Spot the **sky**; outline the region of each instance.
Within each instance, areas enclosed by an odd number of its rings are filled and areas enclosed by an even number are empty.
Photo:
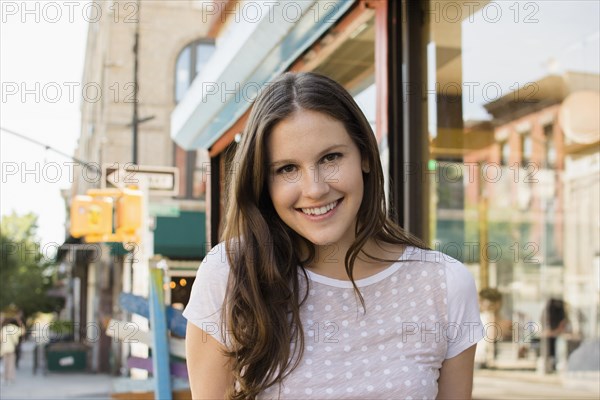
[[[0,36],[0,79],[2,86],[0,108],[0,123],[2,127],[15,131],[58,149],[66,154],[73,154],[80,131],[81,82],[83,71],[87,26],[84,2],[67,7],[61,2],[28,2],[0,0],[1,13]],[[71,160],[44,148],[2,131],[0,135],[0,162],[1,166],[0,213],[5,216],[13,211],[21,214],[31,212],[38,214],[38,234],[42,246],[49,249],[54,244],[61,244],[65,237],[65,206],[59,190],[70,187],[71,169],[68,164]],[[24,3],[28,3],[29,13],[24,12]],[[45,3],[53,3],[59,7],[48,6],[44,7]]]

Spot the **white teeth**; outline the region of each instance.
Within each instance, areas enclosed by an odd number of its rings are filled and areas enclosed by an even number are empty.
[[[317,208],[302,208],[303,213],[311,215],[320,215],[324,214],[335,207],[337,205],[337,201],[335,201],[325,206]]]

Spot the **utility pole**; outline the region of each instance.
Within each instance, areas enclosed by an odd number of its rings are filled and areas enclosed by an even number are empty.
[[[139,42],[140,8],[140,1],[138,0],[137,3],[137,18],[134,39],[133,54],[134,52],[134,70],[133,81],[134,85],[133,90],[133,105],[132,128],[132,161],[134,165],[138,164],[137,150],[138,146],[138,72]]]

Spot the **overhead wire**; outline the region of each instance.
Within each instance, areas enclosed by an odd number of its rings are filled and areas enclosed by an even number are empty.
[[[54,152],[64,157],[71,159],[84,166],[97,172],[101,172],[99,166],[89,162],[85,161],[73,156],[66,153],[47,144],[41,142],[37,140],[31,138],[23,134],[19,133],[7,128],[0,126],[0,130],[5,132],[16,136],[22,139],[33,143],[46,149]]]

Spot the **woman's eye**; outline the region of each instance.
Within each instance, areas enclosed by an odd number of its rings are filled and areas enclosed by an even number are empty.
[[[295,171],[295,166],[291,165],[286,165],[276,170],[277,174],[287,174],[291,173]]]
[[[342,157],[342,154],[340,153],[331,153],[326,155],[325,155],[322,160],[326,162],[333,162],[337,160]]]

